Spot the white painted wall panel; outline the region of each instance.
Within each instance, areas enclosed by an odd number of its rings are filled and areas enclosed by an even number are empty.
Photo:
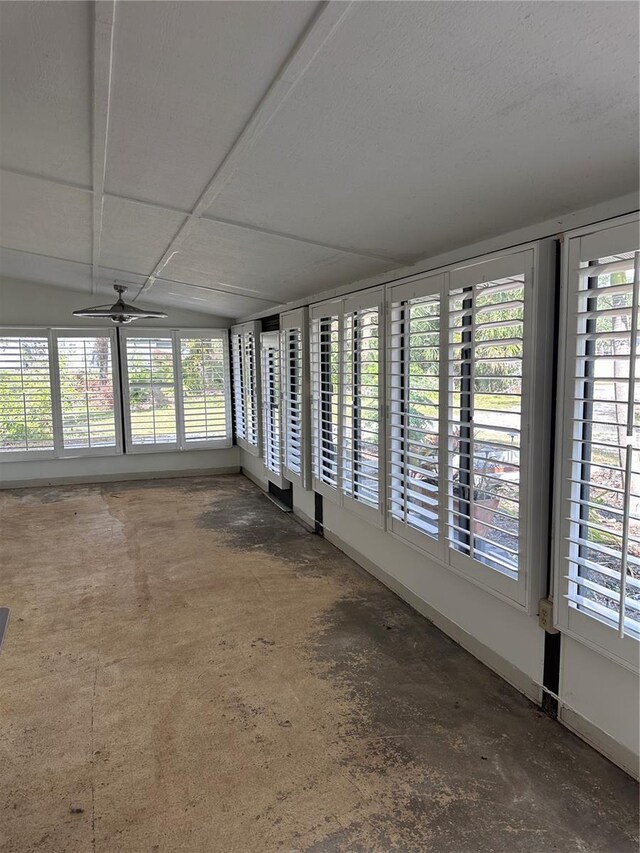
[[[616,664],[601,654],[564,634],[562,641],[561,678],[560,694],[563,704],[560,710],[560,718],[578,734],[633,775],[637,776],[640,759],[640,684],[638,674]]]
[[[87,291],[66,290],[57,286],[10,279],[0,277],[0,325],[47,326],[69,327],[78,326],[97,326],[96,320],[73,317],[72,312],[79,308],[115,301],[116,296],[113,290],[92,295]],[[165,320],[138,321],[141,328],[143,323],[150,327],[195,328],[224,328],[230,325],[229,319],[211,314],[186,311],[182,308],[176,307],[167,311],[169,315]],[[101,321],[105,327],[112,327],[111,321]]]
[[[108,457],[85,457],[68,459],[13,462],[0,462],[0,488],[61,483],[110,481],[115,480],[139,479],[235,472],[239,470],[239,460],[238,447],[224,449],[199,451],[133,454]]]

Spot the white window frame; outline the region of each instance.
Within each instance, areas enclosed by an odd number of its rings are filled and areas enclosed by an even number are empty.
[[[231,387],[228,331],[224,329],[179,329],[175,331],[176,341],[176,356],[179,367],[178,376],[180,395],[180,409],[182,416],[182,435],[183,445],[179,450],[217,448],[226,448],[232,446],[233,439],[232,434]],[[222,342],[225,413],[225,437],[217,439],[209,439],[197,441],[187,439],[185,435],[183,380],[181,350],[181,342],[186,339],[195,339],[208,340],[217,339]]]
[[[571,419],[574,401],[571,377],[575,362],[576,339],[575,316],[577,293],[578,269],[581,262],[631,251],[638,247],[639,216],[634,214],[611,221],[567,232],[563,236],[562,277],[559,340],[557,434],[554,494],[555,499],[553,548],[554,602],[555,624],[562,632],[619,664],[637,673],[640,662],[640,643],[633,636],[627,635],[621,637],[614,627],[572,606],[567,598],[568,592],[566,549],[569,533],[571,512],[569,502],[573,437],[571,427]]]
[[[123,451],[121,394],[119,392],[119,373],[117,333],[115,329],[73,327],[69,329],[51,329],[51,335],[53,355],[55,366],[55,371],[53,385],[53,394],[58,412],[54,425],[60,437],[60,450],[57,458],[70,458],[84,456],[90,457],[120,455]],[[60,376],[58,365],[58,339],[69,337],[107,337],[110,341],[115,427],[115,446],[100,448],[82,448],[64,449],[64,443]]]
[[[388,329],[386,354],[387,364],[387,418],[389,434],[387,451],[388,461],[387,529],[392,534],[434,557],[444,563],[446,554],[442,520],[446,509],[442,474],[447,464],[447,444],[443,428],[443,412],[447,407],[447,351],[448,347],[446,323],[443,319],[443,308],[448,280],[448,273],[437,272],[415,278],[405,283],[387,287],[387,325]],[[440,313],[439,362],[439,411],[438,486],[439,510],[438,539],[434,538],[393,515],[391,494],[394,478],[393,467],[401,465],[393,460],[402,439],[403,428],[399,423],[406,420],[406,412],[394,398],[394,385],[398,382],[402,372],[398,350],[394,345],[395,341],[393,306],[397,303],[423,297],[438,296]]]
[[[127,454],[150,453],[158,453],[230,447],[232,443],[230,407],[230,395],[231,391],[228,349],[228,329],[180,329],[139,327],[128,329],[120,329],[120,357],[122,380],[122,400],[126,450]],[[136,338],[169,338],[172,343],[172,356],[175,402],[176,441],[163,443],[132,444],[131,417],[129,399],[129,378],[126,347],[126,340]],[[180,344],[183,337],[220,338],[223,342],[223,353],[226,391],[225,398],[226,426],[226,436],[222,439],[214,439],[198,442],[186,442],[185,437]]]
[[[119,456],[123,453],[121,399],[119,391],[119,368],[116,330],[91,327],[54,328],[44,327],[6,327],[0,328],[0,336],[12,337],[27,336],[46,338],[48,346],[49,374],[52,415],[53,450],[15,451],[0,451],[0,462],[35,461],[39,459],[64,459],[80,457]],[[62,422],[60,382],[57,340],[61,337],[75,337],[108,337],[111,345],[112,375],[114,403],[115,435],[115,445],[103,448],[77,448],[65,449]]]
[[[337,393],[338,417],[336,443],[336,488],[320,479],[312,469],[312,486],[315,491],[378,527],[384,528],[385,515],[384,510],[386,487],[386,428],[384,414],[385,364],[385,320],[384,287],[370,289],[336,300],[330,300],[312,305],[309,310],[309,318],[313,337],[313,323],[322,317],[335,316],[338,320],[338,386]],[[379,428],[378,445],[379,460],[378,477],[378,507],[370,506],[343,492],[343,407],[344,319],[346,314],[355,310],[377,309],[379,318],[378,359]],[[311,406],[316,415],[311,418],[312,445],[319,441],[315,425],[316,421],[320,423],[320,407],[322,402],[317,387],[317,381],[314,375],[315,362],[320,357],[311,353]]]
[[[436,292],[440,277],[441,296],[440,300],[441,322],[439,483],[438,488],[441,504],[438,540],[393,519],[390,512],[390,501],[387,495],[387,528],[391,534],[430,557],[435,561],[510,604],[531,614],[536,613],[539,599],[544,593],[546,580],[549,478],[547,464],[551,432],[551,372],[553,341],[547,330],[552,328],[554,249],[552,240],[544,240],[445,267],[387,286],[387,323],[390,328],[392,303]],[[521,493],[520,562],[517,580],[451,548],[447,541],[446,515],[449,510],[447,479],[449,462],[448,439],[448,379],[449,367],[448,312],[450,292],[465,286],[501,278],[522,271],[525,276],[525,306],[521,458],[524,462],[520,485]],[[393,358],[391,333],[388,337],[387,372],[392,382]],[[389,460],[393,451],[391,437],[388,443]],[[390,406],[392,398],[389,383],[387,398]]]
[[[282,376],[281,380],[282,398],[282,426],[283,442],[282,473],[286,480],[307,491],[311,488],[311,445],[310,422],[309,332],[309,311],[304,307],[280,314],[281,344],[282,348],[281,355]],[[300,471],[295,471],[287,465],[287,439],[290,427],[289,418],[290,395],[289,388],[288,334],[293,330],[300,334],[300,362],[297,382],[299,390],[300,406],[299,426],[300,432]]]
[[[244,436],[236,432],[236,443],[244,450],[254,456],[261,456],[262,444],[262,404],[261,391],[260,324],[257,320],[231,326],[232,348],[235,344],[234,337],[238,340],[242,350],[241,366],[241,376],[236,375],[236,367],[234,363],[233,388],[234,399],[236,402],[236,419],[242,416],[245,430]],[[252,442],[247,436],[247,409],[246,402],[251,396],[255,414],[255,429],[256,441]],[[254,362],[254,371],[253,384],[249,380],[248,371],[244,355],[248,333],[252,334],[252,354]],[[242,405],[242,412],[237,412],[238,400]]]

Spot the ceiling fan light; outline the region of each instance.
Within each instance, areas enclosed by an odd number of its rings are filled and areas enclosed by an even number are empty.
[[[115,283],[114,288],[119,295],[117,300],[112,306],[104,305],[96,306],[77,310],[73,312],[73,316],[97,319],[110,319],[115,325],[122,325],[130,323],[134,320],[139,319],[162,319],[168,316],[165,312],[145,310],[124,302],[122,295],[127,290],[126,286]]]

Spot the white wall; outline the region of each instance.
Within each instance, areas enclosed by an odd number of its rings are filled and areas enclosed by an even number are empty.
[[[0,276],[0,326],[36,326],[63,327],[94,326],[104,324],[111,327],[110,321],[99,321],[83,318],[74,317],[72,312],[77,309],[99,304],[112,304],[116,298],[116,294],[107,295],[103,293],[91,295],[90,293],[64,289],[57,286],[17,280]],[[228,328],[231,320],[213,315],[171,308],[167,310],[168,318],[150,321],[136,321],[141,325],[152,327],[191,328]],[[155,310],[161,310],[156,306],[148,306]]]
[[[640,693],[637,673],[617,664],[602,654],[564,634],[561,649],[561,697],[564,704],[560,709],[560,718],[566,725],[613,761],[633,775],[638,775],[638,756],[640,752]]]
[[[238,471],[239,467],[239,448],[231,447],[226,449],[174,451],[106,456],[12,462],[0,460],[0,488],[73,482],[94,482],[107,480],[148,478],[186,474]],[[35,283],[0,278],[0,326],[84,327],[102,325],[112,326],[109,321],[97,321],[74,317],[72,311],[89,305],[107,303],[112,298]],[[165,320],[139,321],[149,327],[194,328],[221,328],[229,326],[229,319],[171,308]]]

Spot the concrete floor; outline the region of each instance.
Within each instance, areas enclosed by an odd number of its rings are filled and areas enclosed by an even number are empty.
[[[303,529],[241,476],[4,492],[1,496],[1,604],[11,605],[12,615],[0,660],[0,850],[5,851],[191,851],[433,851],[451,853],[486,851],[636,851],[637,786],[623,773],[537,709],[325,541]]]

